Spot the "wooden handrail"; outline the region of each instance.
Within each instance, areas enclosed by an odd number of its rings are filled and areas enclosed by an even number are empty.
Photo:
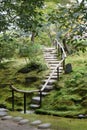
[[[59,40],[55,39],[56,43],[56,48],[60,47],[62,51],[62,59],[52,72],[49,77],[47,81],[45,83],[41,89],[41,91],[45,91],[43,90],[45,89],[47,85],[54,73],[57,69],[58,68],[59,68],[61,64],[62,64],[66,57],[66,55],[65,51],[63,47],[58,41]]]
[[[29,94],[35,92],[40,92],[40,90],[36,90],[28,91],[18,89],[12,85],[10,85],[10,88],[15,91],[20,93],[24,93]]]
[[[16,88],[12,85],[10,85],[10,87],[12,90],[12,109],[14,112],[14,91],[24,94],[24,113],[26,113],[26,96],[27,98],[26,94],[28,94],[36,92],[40,92],[40,90],[27,91],[18,89]]]

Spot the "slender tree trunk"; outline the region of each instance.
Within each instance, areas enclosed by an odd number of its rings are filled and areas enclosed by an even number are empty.
[[[68,45],[66,43],[66,39],[64,39],[62,40],[65,51],[69,54],[70,54],[70,50]]]
[[[32,32],[31,40],[34,44],[34,40],[36,33],[34,32]]]

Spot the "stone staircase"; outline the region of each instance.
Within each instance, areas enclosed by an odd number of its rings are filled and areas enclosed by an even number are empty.
[[[47,65],[50,70],[49,74],[48,74],[42,82],[41,87],[39,88],[43,88],[44,84],[46,84],[46,82],[48,83],[47,84],[42,93],[42,95],[43,97],[49,94],[50,91],[53,90],[53,83],[58,79],[57,70],[56,70],[55,69],[56,67],[59,63],[57,55],[57,52],[55,48],[53,47],[47,48],[45,47],[43,51],[44,57],[46,61]],[[40,106],[40,94],[36,95],[38,96],[33,97],[31,102],[33,102],[30,104],[30,108],[35,109],[39,108]],[[63,72],[63,68],[61,65],[59,68],[59,74]],[[51,74],[52,76],[51,77],[49,81],[49,82],[47,82],[49,78]],[[55,70],[55,73],[54,71],[53,76],[52,74],[52,72]]]

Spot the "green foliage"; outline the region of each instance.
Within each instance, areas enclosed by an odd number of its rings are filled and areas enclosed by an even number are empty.
[[[14,2],[15,1],[2,0],[1,4],[0,2],[1,6],[3,5],[3,9],[6,13],[6,18],[7,18],[9,23],[15,26],[15,24],[17,28],[17,26],[19,27],[25,31],[25,32],[27,31],[28,33],[28,31],[32,32],[36,32],[36,27],[41,27],[42,25],[43,18],[41,18],[42,14],[39,10],[39,8],[42,8],[44,0],[40,0],[36,1],[38,0],[28,1],[23,0],[21,1],[22,0],[17,0]]]
[[[13,56],[15,51],[15,47],[14,43],[12,39],[8,39],[8,41],[6,38],[6,40],[2,38],[0,38],[0,62],[1,62],[5,59],[13,58],[11,57]]]
[[[86,24],[87,19],[86,14],[87,14],[86,9],[85,1],[82,1],[79,5],[78,3],[76,4],[77,3],[68,6],[68,7],[63,5],[62,7],[62,5],[58,5],[58,7],[54,9],[53,10],[49,15],[49,17],[48,21],[49,21],[55,25],[55,27],[57,34],[56,32],[56,37],[60,40],[61,38],[61,40],[65,39],[65,42],[72,45],[73,51],[73,49],[78,51],[79,50],[85,51],[83,44],[79,41],[78,43],[75,37],[78,36],[79,36],[82,40],[85,33],[86,33],[86,29],[87,23]]]
[[[25,57],[26,59],[26,57],[31,61],[29,62],[38,61],[39,55],[41,55],[42,51],[41,53],[41,48],[40,44],[36,44],[38,43],[34,44],[30,43],[32,42],[26,41],[24,40],[22,44],[19,45],[19,53],[20,57]]]

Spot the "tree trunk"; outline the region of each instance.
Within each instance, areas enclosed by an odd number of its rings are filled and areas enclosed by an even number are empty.
[[[34,44],[34,40],[36,33],[34,32],[32,32],[31,40]]]
[[[63,39],[62,42],[63,42],[64,50],[69,54],[70,54],[70,50],[67,44],[66,43],[66,39]]]

